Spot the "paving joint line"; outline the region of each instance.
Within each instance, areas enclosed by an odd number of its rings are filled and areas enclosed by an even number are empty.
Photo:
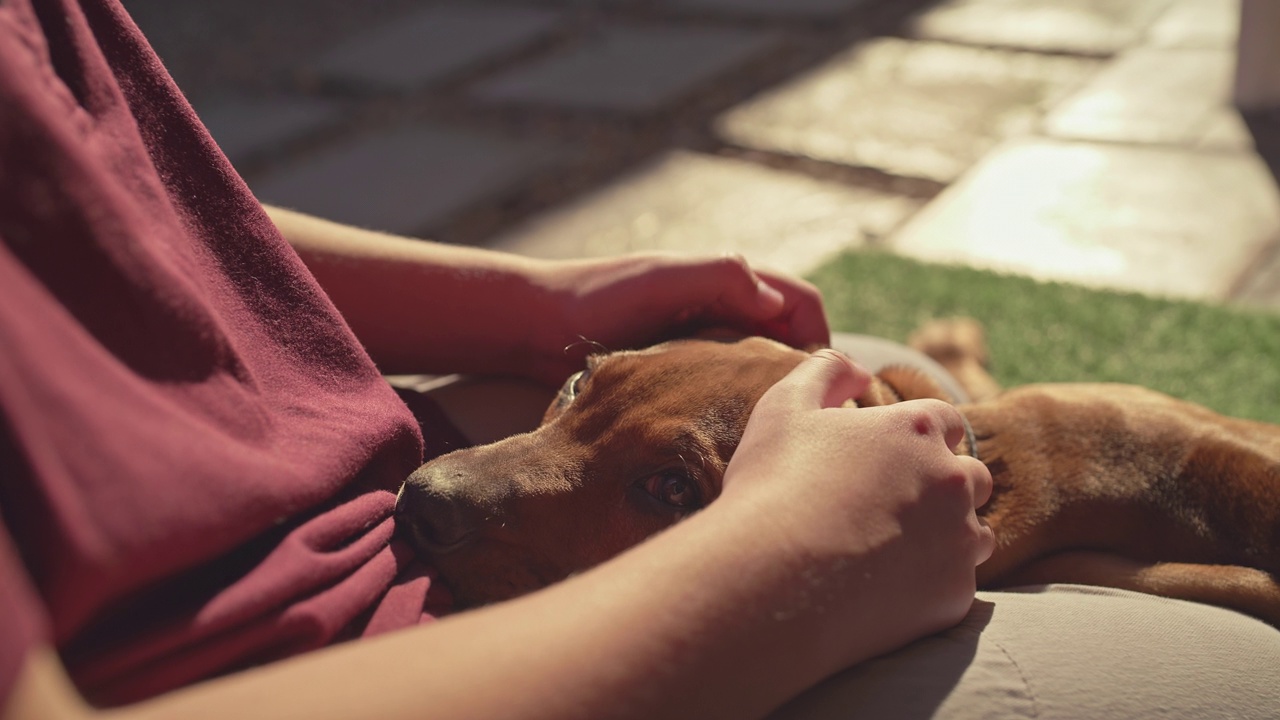
[[[1081,50],[1029,48],[1015,46],[976,42],[945,38],[934,38],[902,33],[886,33],[881,36],[911,42],[932,43],[997,52],[1004,54],[1031,54],[1052,57],[1087,60],[1096,60],[1105,61],[1115,59],[1129,48],[1114,52],[1092,52]]]
[[[721,141],[708,151],[719,156],[732,158],[771,168],[805,175],[814,179],[839,183],[851,187],[874,190],[919,200],[931,200],[951,184],[928,178],[895,174],[882,169],[863,165],[854,165],[776,151],[745,147]]]
[[[1269,242],[1263,244],[1229,286],[1225,294],[1227,300],[1234,303],[1239,303],[1245,300],[1243,296],[1247,290],[1275,264],[1280,263],[1280,233],[1275,233]]]

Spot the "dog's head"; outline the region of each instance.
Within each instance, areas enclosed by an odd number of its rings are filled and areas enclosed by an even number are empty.
[[[675,341],[644,350],[595,356],[565,384],[537,430],[488,445],[459,450],[422,465],[404,484],[397,507],[397,523],[417,552],[437,568],[462,606],[482,604],[523,594],[600,563],[700,509],[719,495],[723,474],[757,399],[804,358],[805,353],[759,337],[730,343],[701,340]]]
[[[476,605],[510,598],[539,588],[604,561],[705,506],[719,495],[725,468],[739,442],[751,411],[760,397],[808,354],[765,338],[718,335],[716,339],[676,340],[649,349],[592,356],[585,369],[567,380],[537,430],[492,444],[456,451],[423,465],[404,483],[397,505],[397,523],[419,555],[430,560],[449,584],[460,606]],[[904,397],[946,397],[936,383],[921,372],[897,367],[894,381],[882,373],[856,401],[861,406],[885,405]]]

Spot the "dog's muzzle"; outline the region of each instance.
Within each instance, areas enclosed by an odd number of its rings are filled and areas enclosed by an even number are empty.
[[[475,535],[480,519],[474,509],[458,501],[415,474],[402,485],[397,498],[395,517],[397,528],[404,535],[419,554],[436,555],[454,551],[466,545]]]

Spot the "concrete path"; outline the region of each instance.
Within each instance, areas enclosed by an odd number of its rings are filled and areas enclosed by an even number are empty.
[[[757,262],[803,274],[851,246],[881,247],[912,256],[1144,293],[1280,308],[1280,192],[1260,149],[1275,149],[1277,123],[1260,116],[1247,123],[1229,104],[1239,13],[1238,0],[393,0],[371,4],[341,0],[124,0],[212,131],[261,199],[375,228],[550,257],[601,255],[644,249],[741,252]]]

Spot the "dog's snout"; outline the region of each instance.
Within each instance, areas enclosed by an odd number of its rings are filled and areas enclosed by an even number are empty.
[[[480,509],[455,492],[451,492],[450,484],[430,474],[415,473],[402,487],[396,505],[396,521],[418,551],[435,554],[459,548],[473,538],[483,517]]]

